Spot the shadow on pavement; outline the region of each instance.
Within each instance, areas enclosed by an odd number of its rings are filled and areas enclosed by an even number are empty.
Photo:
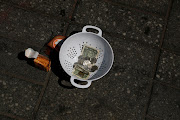
[[[57,76],[58,76],[59,80],[58,79],[58,84],[63,87],[67,89],[71,89],[75,88],[75,87],[71,85],[70,80],[70,76],[65,72],[61,66],[59,59],[59,51],[61,46],[66,39],[63,40],[56,45],[55,49],[51,50],[50,51],[49,59],[51,60],[51,69],[53,73]],[[27,58],[25,55],[25,51],[21,51],[18,55],[18,59],[20,60],[24,60],[27,61],[27,62],[30,66],[35,67],[34,61],[33,57],[31,60],[31,58]],[[75,80],[76,83],[81,84],[87,84],[86,82]],[[76,33],[81,32],[79,31],[74,31],[70,33],[70,36]],[[46,46],[47,42],[46,44],[43,46]]]
[[[27,58],[25,55],[25,51],[21,51],[18,55],[18,59],[20,60],[24,60],[27,61],[27,62],[30,66],[35,67],[34,61],[33,60],[35,59],[31,58]]]
[[[63,88],[71,89],[75,88],[75,87],[71,85],[70,81],[70,77],[63,69],[60,64],[59,57],[59,51],[61,46],[65,40],[65,39],[63,40],[59,43],[58,44],[54,50],[52,50],[51,54],[50,52],[51,65],[51,69],[54,74],[59,77],[59,78],[58,82],[60,86],[65,87]],[[75,80],[76,83],[81,84],[87,84],[86,82]],[[81,32],[79,31],[74,31],[70,33],[70,36],[76,33]]]
[[[56,47],[51,53],[49,57],[50,57],[51,61],[51,69],[53,73],[57,76],[58,76],[59,80],[58,81],[59,85],[65,88],[70,89],[74,88],[75,87],[71,85],[70,81],[70,77],[63,69],[60,64],[59,57],[59,51],[56,50]],[[59,45],[60,44],[56,45],[59,46]]]

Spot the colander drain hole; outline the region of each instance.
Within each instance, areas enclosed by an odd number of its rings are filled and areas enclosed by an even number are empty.
[[[82,52],[84,45],[80,45],[79,43],[80,47],[80,51]]]
[[[77,53],[74,46],[72,48],[70,47],[68,51],[69,53],[68,52],[67,56],[72,59],[77,55]]]

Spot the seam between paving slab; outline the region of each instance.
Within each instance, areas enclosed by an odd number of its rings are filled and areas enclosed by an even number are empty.
[[[28,81],[35,84],[41,84],[41,85],[43,84],[43,88],[42,88],[38,99],[35,107],[33,111],[32,117],[31,115],[30,117],[34,120],[36,118],[37,114],[38,111],[43,97],[46,89],[48,85],[50,78],[50,77],[52,73],[51,69],[46,75],[45,80],[45,82],[44,83],[39,83],[32,80],[27,79],[29,80],[23,78],[20,76],[16,76],[13,74],[11,74],[4,72],[5,73],[8,75],[12,76],[13,77],[20,78],[24,80]],[[65,28],[63,32],[63,35],[65,35],[69,26],[69,20],[70,22],[72,18],[72,14],[73,15],[78,2],[78,0],[75,0],[75,2],[73,6],[72,12],[70,13],[68,21],[66,23]],[[24,118],[16,116],[16,115],[6,113],[0,112],[0,115],[6,116],[11,118],[21,120],[25,120]],[[2,36],[2,37],[7,38],[7,37]]]
[[[31,119],[35,120],[37,115],[37,113],[38,111],[43,98],[44,94],[49,82],[51,74],[52,74],[52,72],[50,69],[50,73],[49,71],[45,79],[44,87],[43,87],[39,96],[39,98],[33,112],[33,117],[32,115],[33,118]],[[75,0],[75,2],[73,6],[72,13],[71,11],[70,16],[72,16],[74,13],[75,9],[77,5],[78,0]],[[65,35],[69,26],[69,21],[70,21],[72,17],[68,17],[70,18],[69,19],[67,23],[65,24],[67,24],[65,29],[64,30],[63,35]]]
[[[52,73],[52,71],[48,72],[47,76],[46,76],[44,85],[42,89],[41,88],[41,92],[38,99],[35,107],[33,111],[32,119],[35,120],[35,119],[37,115],[37,113],[38,111],[43,97],[46,89],[48,85],[50,78],[50,77]]]
[[[172,0],[169,0],[168,10],[167,11],[166,16],[163,16],[149,12],[140,10],[132,7],[130,7],[126,5],[121,5],[123,4],[113,2],[109,0],[103,0],[103,1],[111,3],[109,4],[117,5],[127,8],[131,10],[135,10],[135,11],[144,13],[154,16],[163,18],[165,21],[165,25],[163,30],[161,39],[160,43],[160,47],[154,46],[151,47],[158,48],[159,51],[156,57],[156,61],[154,66],[154,70],[153,70],[154,72],[152,74],[152,80],[149,89],[150,89],[149,92],[150,90],[149,94],[150,93],[148,98],[149,102],[147,103],[151,102],[150,101],[152,92],[153,84],[155,82],[165,86],[170,87],[177,89],[179,89],[179,88],[169,85],[168,84],[164,82],[160,82],[155,80],[154,77],[155,76],[157,67],[158,67],[159,59],[160,56],[162,51],[167,51],[167,49],[161,47],[164,47],[162,46],[163,44],[166,31],[169,17],[171,8],[172,6]],[[158,119],[158,120],[162,118],[155,117],[150,115],[147,115],[147,111],[149,106],[149,104],[148,103],[147,105],[145,108],[145,115],[143,115],[144,119],[149,118]],[[114,36],[122,36],[117,33],[115,33],[105,32],[107,33]],[[69,21],[71,22],[70,24],[79,25],[83,25],[85,24],[80,24],[73,21]],[[169,50],[168,51],[169,53],[173,53],[177,55],[179,55],[173,51]],[[147,44],[141,41],[142,42],[138,41],[136,42],[141,43],[149,46],[151,46]],[[131,40],[133,39],[129,38],[127,38]]]
[[[73,17],[73,15],[75,11],[78,4],[79,0],[74,0],[75,2],[73,6],[72,12],[71,10],[69,17],[68,15],[68,19],[69,18],[66,25],[65,26],[63,33],[63,36],[66,36],[67,31],[69,27],[71,21]]]
[[[148,109],[150,104],[151,98],[153,91],[154,81],[158,66],[160,58],[160,56],[162,52],[162,51],[161,49],[164,41],[165,35],[167,28],[169,18],[170,14],[172,8],[173,0],[169,0],[169,3],[167,13],[165,19],[165,23],[164,28],[162,33],[161,42],[160,40],[160,44],[159,48],[160,47],[158,52],[158,56],[156,56],[154,67],[154,71],[153,69],[154,72],[152,74],[152,79],[151,79],[149,92],[148,99],[149,97],[147,104],[145,106],[144,119],[146,120],[146,116],[148,113]]]

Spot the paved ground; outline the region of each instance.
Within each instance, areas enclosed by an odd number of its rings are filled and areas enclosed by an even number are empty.
[[[0,0],[0,53],[1,57],[0,62],[0,120],[7,120],[82,120],[161,120],[176,120],[180,119],[180,30],[180,0],[98,0],[30,0]],[[23,52],[26,48],[31,47],[43,54],[42,50],[45,43],[57,35],[64,35],[68,36],[75,32],[81,31],[83,26],[88,24],[95,25],[103,30],[103,35],[110,43],[114,51],[115,57],[114,65],[108,74],[100,80],[96,81],[87,89],[78,89],[71,86],[69,82],[69,77],[61,70],[57,53],[53,54],[52,71],[45,72],[35,68],[28,63],[22,56]]]

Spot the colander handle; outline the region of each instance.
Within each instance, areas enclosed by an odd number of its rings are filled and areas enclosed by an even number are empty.
[[[87,25],[83,27],[82,32],[85,32],[86,33],[88,28],[90,28],[94,29],[98,31],[97,35],[102,36],[102,30],[99,28],[95,26]]]
[[[74,79],[76,79],[72,76],[71,75],[70,81],[72,85],[78,88],[87,88],[91,85],[92,81],[87,81],[87,84],[85,85],[80,85],[74,82]]]

